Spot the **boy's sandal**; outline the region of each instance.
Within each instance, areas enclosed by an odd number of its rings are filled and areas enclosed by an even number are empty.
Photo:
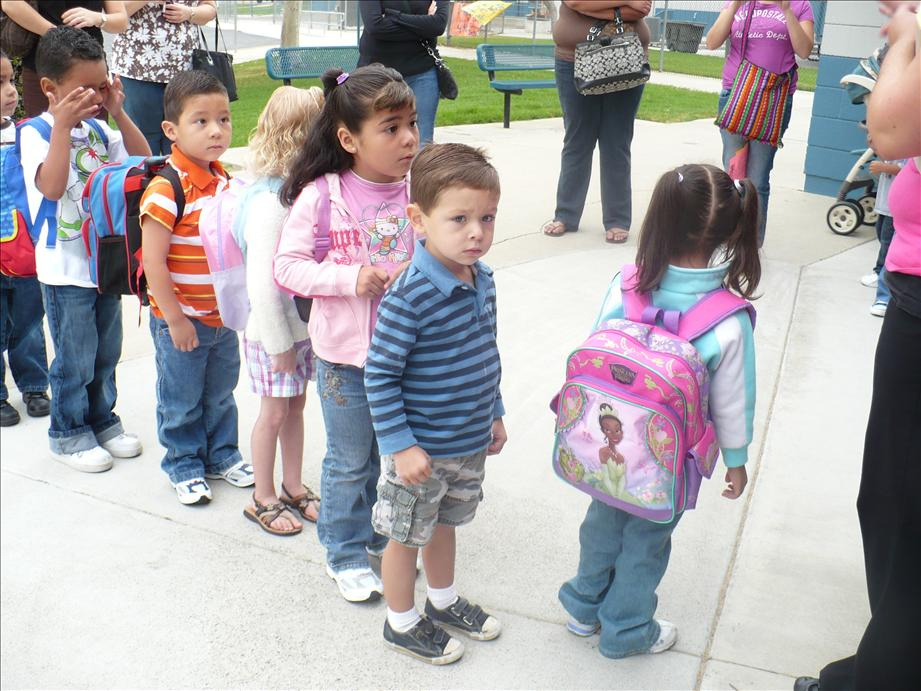
[[[291,536],[302,532],[303,526],[301,525],[285,530],[275,528],[270,525],[281,516],[287,518],[292,524],[296,524],[296,519],[281,502],[262,505],[253,495],[253,506],[246,506],[243,511],[246,518],[260,525],[262,529],[271,534],[281,536]]]
[[[569,231],[563,222],[556,220],[552,220],[544,223],[540,229],[543,234],[552,237],[560,237]]]
[[[305,520],[316,523],[319,512],[320,497],[313,492],[308,486],[302,485],[303,492],[293,497],[286,489],[282,482],[280,497],[281,502],[291,509],[295,511]],[[312,507],[316,513],[317,517],[311,517],[307,511]]]
[[[623,244],[628,240],[630,231],[618,228],[613,228],[605,231],[605,242],[612,244]]]

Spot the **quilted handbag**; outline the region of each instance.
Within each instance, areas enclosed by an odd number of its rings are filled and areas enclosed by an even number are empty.
[[[615,9],[614,31],[613,35],[601,36],[608,22],[596,22],[590,29],[585,42],[579,43],[575,49],[574,78],[576,90],[583,95],[597,95],[630,89],[643,84],[650,79],[650,68],[638,35],[634,32],[626,32],[619,9]]]
[[[781,74],[775,73],[749,62],[744,58],[753,11],[750,4],[743,32],[740,62],[727,101],[715,121],[716,126],[750,140],[762,141],[776,148],[783,146],[780,140],[784,110],[791,91],[792,80],[797,69],[795,65],[789,72]]]

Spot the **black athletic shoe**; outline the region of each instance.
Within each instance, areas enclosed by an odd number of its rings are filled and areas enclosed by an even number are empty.
[[[424,614],[418,623],[406,632],[396,632],[390,626],[389,621],[385,621],[383,633],[385,644],[397,651],[411,656],[433,665],[444,665],[452,663],[460,659],[464,652],[463,645],[441,628],[433,624]]]
[[[22,398],[26,404],[27,414],[31,417],[41,417],[50,415],[50,401],[46,393],[42,392],[36,393],[25,393]]]
[[[2,401],[0,404],[0,427],[7,427],[17,425],[20,421],[20,415],[16,409],[6,401]]]
[[[452,627],[457,630],[475,640],[487,641],[497,638],[501,632],[501,626],[496,618],[483,611],[481,607],[473,604],[461,596],[456,601],[446,609],[440,610],[434,607],[430,600],[426,599],[425,615],[438,624]]]

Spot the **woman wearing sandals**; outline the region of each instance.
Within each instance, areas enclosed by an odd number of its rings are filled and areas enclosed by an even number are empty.
[[[268,101],[249,140],[249,168],[255,180],[240,195],[233,235],[245,239],[247,290],[252,308],[244,336],[244,353],[253,391],[261,397],[260,411],[252,432],[251,443],[255,485],[252,504],[244,509],[244,515],[270,534],[287,536],[301,533],[303,524],[293,514],[306,521],[317,522],[320,498],[301,481],[304,440],[304,411],[307,382],[313,378],[313,355],[306,325],[299,317],[293,301],[276,287],[273,271],[274,254],[287,210],[279,202],[278,191],[294,160],[304,146],[309,132],[324,103],[323,93],[317,86],[306,89],[284,86],[275,90]],[[283,470],[280,491],[276,496],[274,474],[276,446],[280,444]]]
[[[599,19],[613,20],[618,7],[627,29],[636,31],[646,50],[649,43],[649,32],[643,19],[651,9],[651,0],[618,1],[614,0],[564,0],[560,8],[559,17],[553,28],[556,85],[563,113],[565,131],[554,217],[540,229],[546,235],[556,237],[578,230],[590,181],[593,152],[597,143],[600,153],[602,216],[607,243],[623,243],[627,241],[632,216],[630,163],[634,121],[643,91],[643,85],[621,91],[600,95],[582,96],[574,87],[574,51],[577,44],[586,40],[589,30]]]

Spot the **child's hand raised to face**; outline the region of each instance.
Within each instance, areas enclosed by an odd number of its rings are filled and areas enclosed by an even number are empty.
[[[722,492],[722,496],[731,499],[736,499],[743,493],[748,481],[746,468],[743,466],[728,469],[726,473],[725,480],[728,484],[727,489]]]
[[[394,454],[395,471],[403,482],[414,485],[423,484],[431,474],[431,458],[420,446],[416,445]]]
[[[109,80],[109,87],[104,95],[103,106],[113,118],[119,117],[122,111],[125,99],[125,95],[122,84],[118,75],[113,75]]]
[[[98,105],[96,101],[96,92],[92,89],[86,89],[78,87],[66,95],[59,101],[53,92],[48,91],[47,95],[49,102],[49,112],[53,115],[55,123],[70,129],[78,126],[82,121],[95,115],[98,110]]]

